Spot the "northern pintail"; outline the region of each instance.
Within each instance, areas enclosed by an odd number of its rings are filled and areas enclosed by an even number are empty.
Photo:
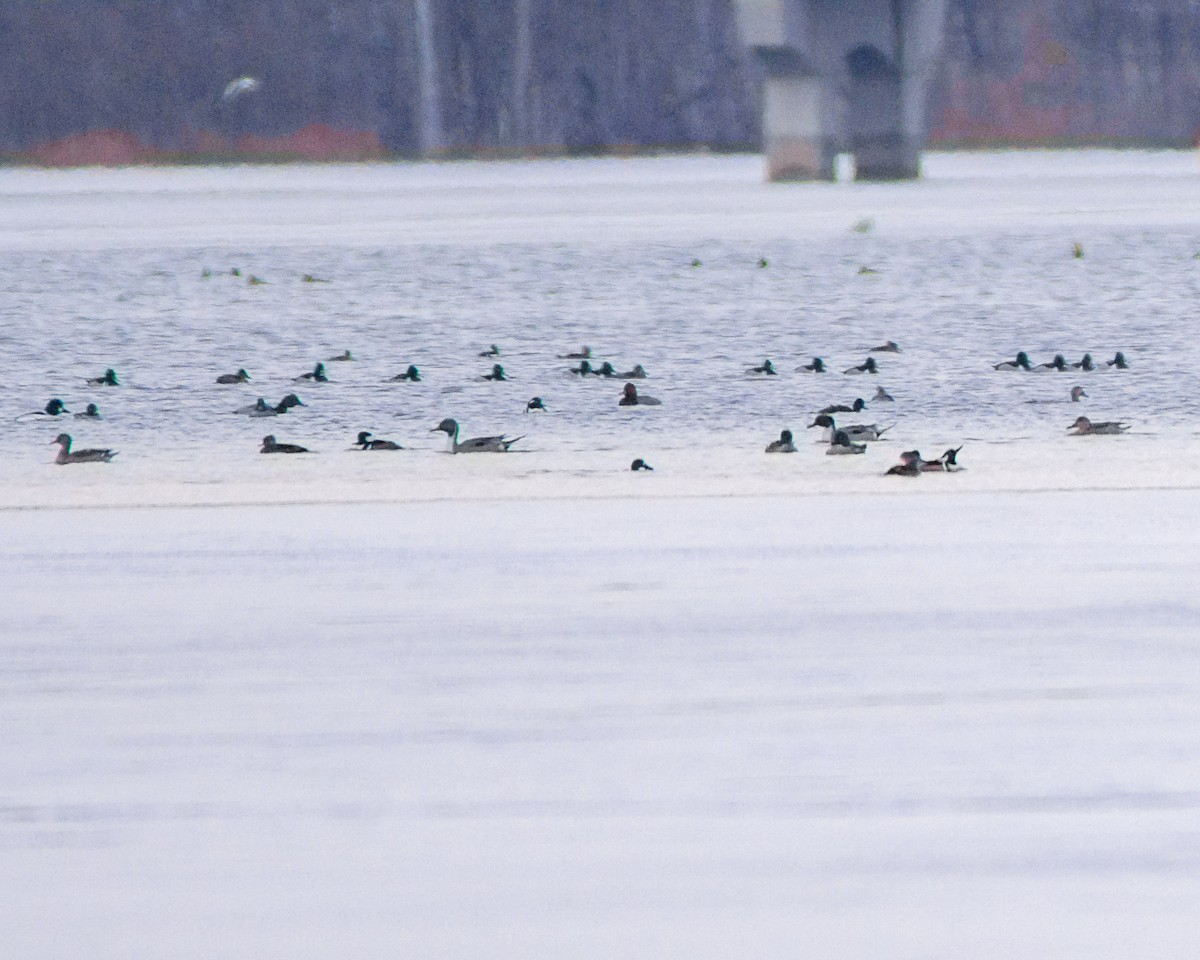
[[[1028,355],[1025,351],[1020,351],[1012,361],[1003,361],[993,365],[994,370],[1003,371],[1023,370],[1028,371],[1032,369]]]
[[[1123,422],[1111,421],[1094,423],[1084,416],[1080,416],[1067,430],[1075,430],[1074,436],[1089,435],[1115,435],[1130,429],[1130,425]]]
[[[875,402],[894,402],[894,398],[882,387],[877,387],[876,392],[872,399]]]
[[[56,463],[61,464],[92,462],[108,462],[118,453],[110,449],[87,449],[71,451],[72,438],[69,434],[61,433],[50,443],[59,445],[60,449],[56,457]]]
[[[844,455],[863,454],[866,450],[866,443],[854,443],[845,429],[839,429],[833,432],[830,444],[825,451],[826,455]]]
[[[1128,364],[1123,352],[1117,352],[1112,360],[1106,362],[1106,367],[1114,367],[1121,370],[1128,369]]]
[[[342,354],[327,358],[327,362],[343,362],[354,361],[355,359],[352,355],[350,350],[346,349]]]
[[[395,376],[390,378],[390,382],[405,382],[403,381],[417,382],[421,382],[421,376],[418,368],[414,365],[410,364],[404,372]]]
[[[822,358],[818,357],[814,357],[810,364],[804,365],[796,368],[796,372],[822,373],[827,371],[826,365]]]
[[[877,363],[873,357],[868,357],[862,364],[854,366],[843,371],[846,374],[876,374],[878,371]]]
[[[640,458],[633,460],[630,468],[632,472],[645,471],[654,471],[653,467]]]
[[[793,435],[791,431],[786,429],[781,432],[779,439],[768,444],[764,451],[767,453],[792,453],[796,452],[793,440]]]
[[[1051,361],[1039,364],[1033,369],[1036,371],[1048,371],[1052,370],[1060,372],[1063,372],[1069,369],[1064,357],[1061,353],[1055,355]]]
[[[902,352],[896,342],[889,340],[884,343],[884,344],[870,348],[869,353],[880,352],[898,353]]]
[[[828,415],[838,413],[854,413],[859,412],[866,408],[867,404],[861,397],[854,401],[852,405],[840,404],[830,405],[817,412],[820,414]]]
[[[623,394],[618,402],[618,406],[648,405],[661,405],[661,400],[653,397],[638,393],[636,386],[632,383],[625,383],[623,390]]]
[[[362,450],[399,450],[404,449],[398,444],[390,440],[371,439],[372,433],[368,431],[360,431],[356,443]]]
[[[759,374],[773,376],[778,374],[770,359],[765,359],[759,366],[745,369],[747,374]]]
[[[818,415],[808,427],[824,427],[823,440],[832,443],[836,434],[839,429],[846,432],[851,441],[876,441],[891,427],[880,427],[876,424],[854,424],[838,428],[833,417],[826,415]]]
[[[507,377],[503,366],[499,364],[494,364],[490,373],[482,375],[482,379],[492,381],[506,381]]]
[[[221,384],[233,384],[247,382],[251,379],[246,370],[241,367],[235,374],[225,374],[221,375],[216,378],[216,383]]]
[[[90,419],[97,420],[102,419],[98,406],[94,403],[89,403],[84,411],[75,413],[74,416],[78,419]]]
[[[268,454],[270,453],[293,454],[310,452],[307,448],[294,444],[287,443],[281,444],[277,442],[274,434],[263,437],[260,453]]]
[[[1085,353],[1080,361],[1070,364],[1071,367],[1085,372],[1090,372],[1096,370],[1091,353]]]
[[[526,413],[533,411],[546,411],[546,407],[541,397],[535,396],[528,401],[525,408]]]
[[[87,379],[88,385],[99,385],[116,386],[120,385],[115,370],[109,367],[102,376]]]
[[[590,360],[592,357],[592,352],[590,347],[585,345],[578,352],[570,352],[564,355],[559,355],[559,359],[578,360]]]
[[[955,472],[963,469],[957,462],[956,457],[962,446],[956,448],[948,448],[939,458],[932,460],[923,459],[918,450],[908,451],[901,454],[902,463],[915,466],[921,472]]]
[[[447,434],[449,443],[449,452],[456,453],[487,452],[507,452],[512,444],[518,441],[521,437],[510,438],[504,435],[471,438],[459,443],[459,424],[453,418],[446,418],[437,426],[432,428],[430,432],[443,432]]]
[[[312,371],[305,373],[293,378],[293,382],[298,382],[309,381],[317,383],[324,383],[329,382],[326,373],[324,363],[318,361]]]

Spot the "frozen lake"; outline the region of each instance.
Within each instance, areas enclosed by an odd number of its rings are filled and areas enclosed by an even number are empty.
[[[1193,153],[931,154],[921,183],[766,186],[757,157],[711,157],[479,164],[0,172],[0,648],[0,899],[6,951],[18,957],[839,957],[1190,956],[1200,931],[1193,904],[1200,860],[1199,445],[1197,423],[1200,167]],[[896,396],[854,418],[892,426],[863,457],[827,457],[806,425],[820,405],[871,396],[877,385]],[[586,344],[621,369],[644,363],[657,409],[617,408],[621,381],[572,376],[558,355]],[[524,433],[520,456],[450,457],[431,427],[448,415],[474,432]],[[991,366],[1023,349],[1035,359],[1128,356],[1126,371],[1002,374]],[[966,472],[905,480],[881,475],[907,447],[932,455],[962,443]],[[56,467],[50,440],[64,428],[81,445],[119,448],[113,464]],[[298,390],[308,407],[262,421],[232,414],[234,407]],[[1078,414],[1133,424],[1123,437],[1067,437]],[[841,374],[887,338],[902,343],[873,377]],[[74,412],[95,401],[103,420],[28,416],[56,395]],[[347,348],[358,360],[329,364],[331,384],[295,385],[291,378]],[[264,433],[318,450],[310,457],[261,457]],[[398,453],[349,452],[359,429],[403,442]],[[761,452],[786,427],[807,441],[790,457]],[[494,342],[511,380],[481,381]],[[385,382],[412,362],[426,375],[420,384]],[[241,366],[254,381],[221,387],[213,379]],[[85,384],[113,366],[122,387]],[[743,373],[769,356],[779,377]],[[795,371],[820,354],[834,373]],[[548,414],[523,414],[530,396],[546,398]],[[637,455],[656,465],[651,475],[627,471]]]

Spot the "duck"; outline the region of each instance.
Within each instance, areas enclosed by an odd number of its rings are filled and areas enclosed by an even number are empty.
[[[482,375],[482,379],[497,382],[506,381],[507,379],[505,371],[502,365],[498,364],[494,364],[490,373]]]
[[[759,374],[773,376],[777,374],[770,359],[764,359],[761,365],[746,369],[746,374]]]
[[[585,360],[582,360],[578,367],[573,367],[568,371],[572,374],[585,377],[594,373],[589,361]]]
[[[429,432],[443,432],[447,434],[449,441],[449,452],[455,453],[488,452],[508,452],[510,447],[522,437],[509,438],[504,435],[472,438],[459,443],[459,424],[453,418],[446,418]]]
[[[844,455],[863,454],[866,450],[866,443],[852,443],[850,436],[846,430],[840,429],[833,432],[830,444],[825,451],[826,455]]]
[[[1059,372],[1063,372],[1069,369],[1064,357],[1062,354],[1056,354],[1052,360],[1038,365],[1033,369],[1036,371],[1045,371],[1054,370]]]
[[[399,450],[403,449],[400,445],[392,441],[388,440],[371,439],[372,435],[370,431],[360,431],[356,443],[362,450]]]
[[[294,444],[287,443],[281,444],[277,442],[274,435],[268,435],[263,438],[260,453],[267,454],[271,453],[294,454],[310,452],[307,448]]]
[[[1106,366],[1111,368],[1114,367],[1117,369],[1122,370],[1128,369],[1128,364],[1123,352],[1117,352],[1112,360],[1106,362]]]
[[[1080,361],[1070,364],[1072,368],[1087,372],[1096,370],[1091,353],[1085,353]]]
[[[391,378],[389,382],[401,382],[405,381],[418,382],[422,379],[418,368],[414,365],[410,364],[404,372]]]
[[[1032,369],[1028,355],[1025,351],[1019,351],[1013,361],[1003,361],[993,365],[993,369],[999,371],[1007,371],[1022,370],[1029,371]]]
[[[873,357],[868,357],[862,364],[846,369],[843,374],[875,374],[878,372],[877,363]]]
[[[354,361],[355,359],[352,355],[350,350],[346,349],[342,354],[328,358],[326,362],[345,362]]]
[[[478,354],[479,357],[490,357],[499,356],[501,352],[498,346],[492,343],[487,350],[483,351]]]
[[[625,383],[622,396],[618,402],[618,406],[626,406],[641,405],[646,406],[661,405],[661,400],[653,397],[638,393],[636,386],[632,383]]]
[[[92,462],[110,462],[117,452],[110,449],[87,449],[71,451],[72,438],[69,434],[61,433],[50,443],[59,445],[60,449],[56,457],[56,463],[61,464]]]
[[[248,382],[251,378],[244,368],[240,368],[235,374],[225,374],[221,375],[216,378],[216,383],[221,384],[232,384]]]
[[[904,461],[903,458],[901,463],[893,466],[886,471],[884,475],[894,475],[910,477],[915,477],[920,476],[921,471],[918,464],[914,462]]]
[[[547,409],[541,397],[535,396],[529,400],[525,407],[525,413],[528,413],[532,411],[546,411]]]
[[[845,431],[851,441],[876,441],[891,427],[880,428],[877,424],[855,424],[839,428],[836,424],[834,418],[828,415],[818,415],[808,427],[825,427],[824,439],[832,443],[839,429]]]
[[[72,412],[65,407],[65,402],[58,398],[52,398],[46,405],[43,410],[31,412],[22,416],[44,416],[55,417]]]
[[[273,406],[266,403],[265,399],[260,397],[255,404],[238,408],[234,413],[255,416],[274,416],[284,414],[292,407],[305,405],[293,392],[283,398],[279,404]]]
[[[633,379],[645,379],[649,376],[642,364],[636,364],[631,371],[614,375],[618,378],[626,380]]]
[[[902,352],[896,342],[889,340],[884,343],[884,344],[870,348],[869,353],[879,352],[898,353]]]
[[[326,374],[324,363],[318,362],[312,371],[302,374],[297,377],[293,378],[293,382],[297,382],[310,381],[316,383],[325,383],[329,382]]]
[[[963,469],[956,461],[957,454],[962,448],[961,444],[960,447],[947,449],[941,456],[933,460],[926,460],[920,457],[919,451],[909,451],[901,455],[902,462],[915,464],[920,472],[955,472]]]
[[[592,357],[592,352],[590,347],[585,345],[578,352],[570,352],[564,355],[560,355],[557,359],[580,360],[590,360]]]
[[[817,412],[820,414],[827,415],[838,413],[854,413],[859,412],[866,408],[867,404],[861,397],[853,401],[853,405],[839,404],[830,405]]]
[[[642,459],[640,458],[633,460],[629,469],[634,472],[645,471],[649,471],[653,472],[654,468]]]
[[[793,440],[793,435],[791,431],[786,429],[781,432],[779,439],[768,444],[764,451],[767,453],[792,453],[796,452]]]
[[[608,361],[604,361],[599,368],[592,368],[593,375],[609,378],[615,378],[618,376],[612,363]]]
[[[945,451],[939,459],[942,464],[942,469],[946,472],[957,472],[966,469],[958,464],[956,459],[957,453],[961,451],[962,446],[956,448],[950,448]]]
[[[813,357],[811,363],[796,368],[796,372],[822,373],[827,372],[826,364],[821,357]]]
[[[894,397],[887,392],[883,387],[877,387],[876,392],[872,399],[873,402],[894,402]]]
[[[120,385],[118,379],[117,375],[114,369],[108,368],[102,376],[87,379],[87,385],[97,385],[116,386]]]
[[[88,403],[84,411],[75,413],[74,415],[76,419],[90,419],[97,420],[102,419],[98,406],[94,403]]]
[[[307,273],[302,275],[302,282],[313,284],[319,283],[323,284],[332,282],[330,280]]]
[[[1086,398],[1088,396],[1082,387],[1077,385],[1071,388],[1070,393],[1070,398],[1071,402],[1078,402],[1082,398]]]
[[[1081,415],[1067,430],[1075,430],[1074,436],[1091,435],[1115,435],[1131,429],[1129,425],[1119,421],[1093,422]]]

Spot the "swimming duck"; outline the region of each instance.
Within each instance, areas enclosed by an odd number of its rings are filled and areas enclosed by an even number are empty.
[[[1037,365],[1034,369],[1036,371],[1046,371],[1053,370],[1062,372],[1068,369],[1064,356],[1057,353],[1051,361]]]
[[[90,385],[102,385],[115,386],[119,385],[117,375],[114,369],[108,368],[102,376],[93,378],[89,378],[86,382]]]
[[[221,375],[216,378],[216,383],[221,384],[233,384],[247,382],[251,379],[246,370],[241,368],[234,374],[225,374]]]
[[[1122,352],[1117,352],[1112,360],[1106,362],[1106,367],[1114,367],[1121,370],[1128,369],[1128,364],[1124,355]]]
[[[272,453],[293,454],[310,452],[307,448],[294,444],[281,444],[277,442],[274,435],[268,435],[263,438],[260,453],[267,454]]]
[[[485,357],[500,356],[500,350],[497,345],[491,344],[488,350],[482,351],[477,355],[481,357]]]
[[[1004,371],[1023,370],[1028,371],[1032,369],[1028,355],[1025,351],[1020,351],[1012,361],[1005,361],[995,364],[993,368],[999,371]]]
[[[1074,436],[1089,435],[1115,435],[1130,429],[1129,425],[1122,422],[1091,422],[1087,417],[1081,416],[1066,430],[1075,430]]]
[[[839,428],[836,424],[834,418],[828,415],[818,415],[808,427],[825,427],[824,439],[832,443],[839,429],[844,430],[851,441],[876,441],[891,427],[880,428],[875,424],[854,424]]]
[[[894,398],[882,387],[878,387],[872,400],[876,402],[894,402]]]
[[[580,360],[590,360],[592,357],[591,347],[584,345],[579,352],[571,352],[567,354],[559,356],[559,359]]]
[[[957,464],[956,457],[961,447],[947,449],[941,456],[933,460],[926,460],[921,457],[919,451],[913,450],[901,454],[902,464],[915,465],[920,472],[955,472],[965,468]]]
[[[118,452],[108,449],[88,449],[71,451],[72,437],[68,434],[62,433],[51,443],[60,445],[60,449],[56,457],[56,463],[61,464],[92,462],[109,462]]]
[[[845,429],[840,429],[833,432],[830,444],[825,451],[826,455],[842,455],[863,454],[866,450],[866,443],[853,443],[849,435]]]
[[[828,371],[822,358],[815,356],[810,364],[796,368],[796,372],[801,372],[822,373]]]
[[[264,398],[259,397],[255,404],[238,408],[234,413],[255,416],[274,416],[284,414],[292,407],[305,405],[295,393],[287,394],[276,406],[268,405]]]
[[[623,390],[623,394],[618,403],[619,406],[645,405],[661,405],[661,400],[650,396],[639,394],[634,384],[630,383],[625,383]]]
[[[746,369],[746,373],[750,374],[777,375],[777,372],[774,368],[771,359],[764,359],[763,363],[759,366]]]
[[[956,458],[957,454],[962,448],[961,444],[960,447],[947,449],[939,459],[942,464],[942,469],[946,472],[957,472],[966,468],[958,464]]]
[[[631,371],[615,375],[618,378],[627,380],[630,379],[646,379],[648,375],[642,364],[637,364]]]
[[[429,432],[443,432],[447,434],[449,442],[449,452],[456,453],[487,452],[508,452],[511,445],[518,441],[521,437],[509,438],[505,435],[472,438],[459,443],[459,426],[456,420],[447,418]]]
[[[654,471],[653,467],[640,458],[633,460],[630,468],[632,472],[645,471]]]
[[[482,375],[482,379],[499,382],[508,380],[503,366],[499,364],[494,364],[490,373]]]
[[[590,375],[594,372],[588,360],[582,360],[578,367],[572,367],[569,372],[582,377]]]
[[[47,404],[43,410],[30,413],[22,416],[45,416],[56,417],[70,412],[65,406],[64,402],[58,398],[53,398]]]
[[[852,405],[839,404],[833,405],[828,405],[817,413],[827,415],[838,413],[850,413],[859,412],[867,407],[867,403],[861,398],[857,398]]]
[[[1081,370],[1086,372],[1090,372],[1095,370],[1093,359],[1090,353],[1085,353],[1079,362],[1069,364],[1072,368]]]
[[[843,372],[846,374],[875,374],[878,372],[877,363],[873,357],[868,357],[862,364],[849,368]]]
[[[298,382],[309,381],[317,383],[324,383],[329,382],[326,373],[324,363],[318,362],[312,371],[293,378],[293,382]]]
[[[83,412],[74,413],[75,418],[80,419],[91,419],[98,420],[102,418],[97,405],[94,403],[89,403]]]
[[[341,362],[354,361],[355,358],[352,355],[350,350],[346,349],[342,354],[328,358],[327,362]]]
[[[407,369],[402,373],[390,378],[390,382],[401,382],[405,381],[420,382],[421,378],[418,368],[414,365],[409,365]]]
[[[302,282],[307,283],[327,283],[332,282],[327,279],[318,277],[312,274],[304,274],[302,277]]]
[[[543,411],[547,410],[541,397],[535,396],[527,402],[525,409],[526,413],[533,411]]]
[[[1070,395],[1071,402],[1078,402],[1081,397],[1086,397],[1088,396],[1082,387],[1077,385],[1071,388]]]
[[[894,475],[910,477],[915,477],[919,476],[921,472],[918,464],[914,462],[902,460],[901,463],[890,468],[886,471],[885,475]]]
[[[898,353],[902,352],[899,347],[894,341],[888,340],[884,344],[870,348],[869,353],[878,352]]]
[[[363,450],[399,450],[403,449],[400,445],[392,441],[387,440],[371,439],[372,435],[369,431],[363,431],[358,434],[356,444]]]
[[[592,373],[594,375],[609,378],[616,378],[617,374],[611,362],[605,360],[599,368],[593,368]]]
[[[764,451],[767,453],[792,453],[796,452],[793,440],[793,433],[789,430],[783,430],[780,435],[779,439],[768,444]]]

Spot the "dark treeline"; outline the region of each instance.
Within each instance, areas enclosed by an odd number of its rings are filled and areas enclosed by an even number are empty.
[[[158,152],[199,152],[233,145],[247,137],[284,138],[314,124],[372,134],[383,149],[405,155],[532,150],[582,151],[633,146],[706,146],[723,149],[751,146],[758,141],[755,69],[738,43],[732,0],[213,0],[6,0],[0,7],[0,151],[10,155],[91,131],[121,131]],[[1193,140],[1200,125],[1200,5],[1183,0],[950,0],[943,75],[934,93],[935,134],[942,140],[1129,140],[1172,143]],[[228,81],[245,74],[261,79],[260,90],[227,102],[220,95]]]

